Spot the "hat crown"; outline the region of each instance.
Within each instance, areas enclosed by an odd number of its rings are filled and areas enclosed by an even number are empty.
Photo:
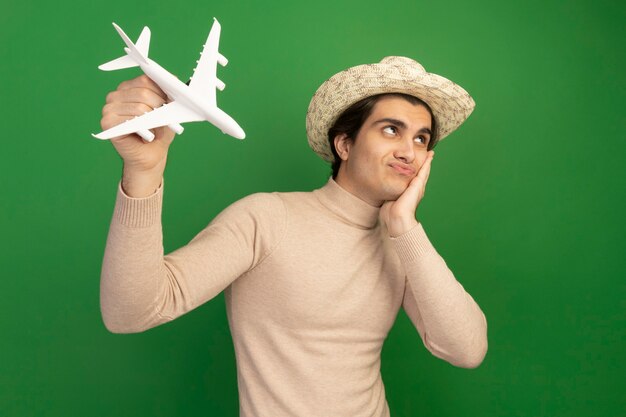
[[[424,67],[416,61],[410,58],[401,56],[388,56],[383,58],[380,62],[380,64],[392,65],[397,67],[408,68],[414,71],[425,72]]]

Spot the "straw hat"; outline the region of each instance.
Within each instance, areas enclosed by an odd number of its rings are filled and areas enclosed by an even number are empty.
[[[399,92],[417,97],[429,105],[436,121],[435,140],[440,141],[455,130],[469,117],[475,106],[474,100],[463,88],[451,81],[436,74],[426,72],[418,62],[406,57],[390,56],[382,59],[380,63],[355,66],[334,75],[320,86],[311,100],[306,117],[306,127],[309,144],[314,151],[326,161],[332,162],[334,158],[328,139],[328,131],[342,113],[352,104],[364,98],[377,94]]]

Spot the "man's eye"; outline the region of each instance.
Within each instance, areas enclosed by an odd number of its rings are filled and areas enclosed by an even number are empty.
[[[421,139],[421,143],[424,144],[426,143],[426,141],[425,137],[421,136],[418,137],[413,140],[417,142],[419,142]]]
[[[386,133],[392,134],[392,135],[396,133],[397,131],[397,129],[393,126],[387,126],[382,130]]]

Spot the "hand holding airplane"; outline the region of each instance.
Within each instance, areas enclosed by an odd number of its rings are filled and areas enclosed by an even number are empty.
[[[217,127],[224,133],[239,139],[245,139],[245,133],[234,119],[217,107],[215,88],[222,90],[226,87],[224,83],[216,77],[217,62],[224,66],[229,62],[218,50],[221,26],[215,17],[214,22],[189,85],[185,84],[148,57],[150,38],[150,29],[146,26],[142,31],[135,45],[117,24],[113,25],[127,46],[124,50],[126,55],[101,65],[99,69],[107,71],[139,66],[147,76],[155,82],[167,95],[171,102],[165,104],[141,116],[133,118],[93,136],[99,139],[108,139],[132,133],[136,133],[149,143],[154,139],[154,134],[149,129],[162,126],[166,126],[176,133],[181,135],[184,129],[179,123],[199,121],[208,121]]]

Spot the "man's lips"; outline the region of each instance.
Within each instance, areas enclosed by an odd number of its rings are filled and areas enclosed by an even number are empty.
[[[414,176],[416,172],[414,168],[411,166],[406,164],[398,163],[391,163],[390,166],[397,172],[402,175],[409,176]]]

